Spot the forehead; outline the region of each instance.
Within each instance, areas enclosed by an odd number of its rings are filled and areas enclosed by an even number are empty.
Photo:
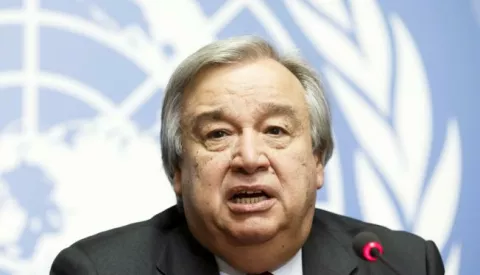
[[[242,63],[217,66],[203,70],[196,77],[193,83],[186,89],[183,101],[183,114],[192,115],[197,110],[204,108],[216,107],[229,108],[245,108],[254,111],[262,106],[271,106],[276,104],[287,105],[301,113],[306,110],[305,92],[303,87],[300,82],[289,70],[279,63],[270,59],[264,59],[255,61]]]

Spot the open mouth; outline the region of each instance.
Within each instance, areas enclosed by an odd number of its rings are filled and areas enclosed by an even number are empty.
[[[235,203],[238,204],[253,204],[261,202],[269,199],[270,197],[264,192],[259,190],[257,191],[250,191],[244,190],[236,193],[233,196],[230,200]]]

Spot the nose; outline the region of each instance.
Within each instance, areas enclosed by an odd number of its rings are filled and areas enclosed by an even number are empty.
[[[265,153],[264,149],[265,147],[262,142],[253,130],[244,130],[242,134],[239,138],[235,147],[231,165],[233,171],[238,172],[245,174],[252,174],[259,171],[266,171],[269,169],[270,163]]]

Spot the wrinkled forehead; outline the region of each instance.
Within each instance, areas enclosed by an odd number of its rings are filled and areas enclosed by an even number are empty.
[[[221,106],[215,107],[205,107],[201,106],[193,111],[190,115],[183,117],[182,122],[184,126],[190,125],[189,126],[194,127],[207,122],[231,120],[238,120],[240,121],[245,119],[254,121],[264,119],[271,117],[281,117],[296,125],[300,125],[306,122],[306,118],[301,111],[288,104],[268,103],[263,103],[257,102],[255,108],[246,112],[238,111],[234,109]]]
[[[305,91],[298,78],[282,65],[274,60],[262,60],[253,62],[211,67],[200,72],[189,86],[184,91],[182,108],[184,115],[191,115],[200,108],[243,108],[248,109],[252,112],[269,112],[286,114],[299,113],[306,108]]]

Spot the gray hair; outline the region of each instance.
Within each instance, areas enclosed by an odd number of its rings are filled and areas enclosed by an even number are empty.
[[[309,111],[312,141],[314,153],[321,154],[321,161],[325,166],[331,156],[334,148],[331,127],[331,117],[323,86],[314,70],[296,55],[288,55],[282,56],[266,41],[256,36],[242,36],[216,41],[203,47],[185,59],[176,69],[172,75],[166,87],[161,116],[161,130],[160,137],[163,166],[169,181],[173,184],[175,170],[179,169],[182,156],[181,130],[180,119],[182,97],[186,88],[194,79],[199,72],[212,66],[226,64],[231,64],[268,58],[277,61],[288,69],[299,80],[306,92],[305,96]]]

